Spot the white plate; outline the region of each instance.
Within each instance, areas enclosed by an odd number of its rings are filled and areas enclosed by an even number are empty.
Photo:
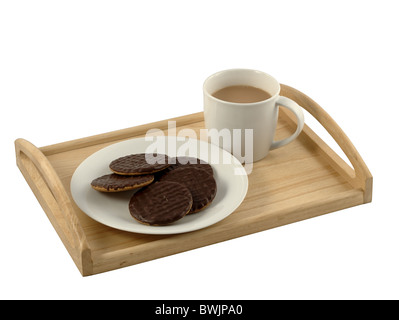
[[[207,142],[186,138],[182,141],[177,140],[176,137],[166,137],[160,136],[155,138],[158,145],[166,144],[166,149],[150,150],[146,147],[153,147],[155,143],[144,138],[131,139],[111,145],[102,149],[90,156],[80,164],[74,173],[71,180],[71,191],[73,199],[83,212],[98,222],[117,229],[138,233],[149,234],[171,234],[182,233],[201,229],[216,223],[230,215],[241,203],[245,198],[248,187],[248,178],[244,169],[238,160],[229,153]],[[212,164],[217,187],[217,193],[211,205],[199,213],[188,215],[172,224],[165,226],[148,226],[140,223],[131,217],[128,207],[129,200],[135,191],[115,193],[107,193],[99,192],[91,188],[91,181],[100,176],[111,172],[108,166],[112,160],[129,154],[146,152],[155,152],[164,153],[170,156],[177,156],[187,155],[199,158]]]

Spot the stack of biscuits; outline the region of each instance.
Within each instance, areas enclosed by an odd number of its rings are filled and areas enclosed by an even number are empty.
[[[119,192],[136,189],[140,189],[129,200],[129,210],[133,218],[144,224],[158,226],[167,225],[181,219],[186,215],[199,212],[205,208],[213,201],[217,189],[211,165],[201,160],[191,157],[179,157],[171,158],[163,154],[151,154],[141,153],[121,157],[111,162],[109,167],[113,173],[102,176],[93,180],[90,185],[96,190],[103,192]]]

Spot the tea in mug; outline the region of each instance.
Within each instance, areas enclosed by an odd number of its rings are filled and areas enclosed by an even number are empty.
[[[211,95],[214,97],[221,100],[229,102],[238,103],[252,103],[267,100],[272,96],[268,92],[256,87],[245,85],[232,85],[234,86],[229,86],[216,91]]]

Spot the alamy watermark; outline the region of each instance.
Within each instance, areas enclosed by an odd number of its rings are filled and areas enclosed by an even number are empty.
[[[165,134],[163,130],[157,129],[152,129],[148,130],[145,136],[145,140],[153,142],[146,148],[146,160],[149,164],[159,162],[161,158],[153,156],[153,154],[167,154],[171,156],[178,155],[190,156],[195,158],[206,159],[211,164],[232,164],[231,157],[227,154],[221,155],[217,149],[210,148],[205,144],[197,144],[191,143],[187,138],[204,141],[221,147],[228,152],[234,155],[243,166],[247,174],[252,173],[253,163],[253,129],[232,129],[234,130],[224,129],[220,130],[214,129],[200,129],[198,136],[195,130],[188,128],[181,129],[177,131],[176,121],[168,121],[168,127],[166,135],[168,139],[166,144]],[[235,170],[235,174],[245,174],[240,170]]]

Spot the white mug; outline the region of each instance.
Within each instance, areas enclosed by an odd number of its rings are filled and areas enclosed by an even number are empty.
[[[203,86],[204,104],[204,113],[205,125],[209,132],[213,131],[219,133],[219,138],[211,140],[212,142],[229,151],[242,162],[255,162],[265,158],[269,151],[278,148],[287,144],[294,140],[301,132],[304,124],[304,116],[301,108],[297,103],[290,99],[279,95],[280,91],[280,85],[272,76],[260,71],[248,69],[230,69],[215,73],[206,79]],[[263,101],[247,103],[228,102],[214,97],[213,94],[224,87],[242,85],[255,87],[263,90],[269,93],[271,97]],[[277,124],[279,106],[286,107],[294,113],[297,119],[297,128],[295,132],[287,138],[277,141],[273,141],[274,136]],[[220,142],[221,132],[229,133],[230,142],[223,138],[223,146]]]

